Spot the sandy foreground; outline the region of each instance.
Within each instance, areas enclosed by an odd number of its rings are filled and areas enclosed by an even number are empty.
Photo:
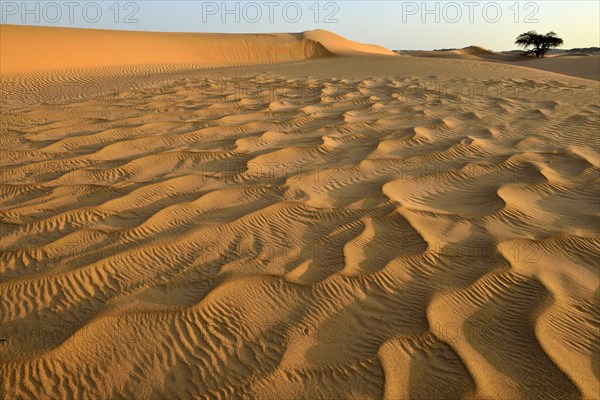
[[[600,82],[536,69],[538,65],[509,64],[469,50],[448,57],[400,56],[380,47],[355,44],[325,31],[269,35],[164,34],[2,26],[0,154],[0,397],[8,399],[116,399],[233,398],[266,399],[598,398],[600,391],[599,146]],[[538,60],[573,76],[589,70],[589,56]]]

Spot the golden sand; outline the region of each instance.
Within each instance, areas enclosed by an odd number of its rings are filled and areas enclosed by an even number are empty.
[[[271,35],[160,34],[1,26],[2,78],[0,220],[0,397],[8,399],[337,398],[355,399],[456,398],[480,399],[597,398],[600,392],[598,231],[599,177],[599,82],[486,59],[490,54],[472,49],[437,58],[393,55],[388,49],[357,44],[324,31]]]

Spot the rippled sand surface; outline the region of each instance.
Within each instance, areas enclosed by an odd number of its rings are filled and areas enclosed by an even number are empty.
[[[337,398],[368,399],[441,398],[596,398],[600,392],[599,273],[599,83],[510,65],[469,60],[355,56],[318,59],[301,63],[205,71],[189,67],[152,67],[3,77],[0,134],[2,171],[0,189],[0,387],[6,399]]]

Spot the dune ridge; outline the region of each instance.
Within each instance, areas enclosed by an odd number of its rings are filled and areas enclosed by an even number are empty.
[[[75,69],[159,65],[191,65],[207,67],[290,62],[365,52],[392,55],[396,54],[382,47],[355,43],[327,31],[319,30],[296,34],[221,34],[199,33],[171,33],[103,30],[72,28],[56,28],[10,25],[0,25],[0,43],[2,47],[2,59],[0,63],[0,73],[4,75],[39,72],[60,71]]]

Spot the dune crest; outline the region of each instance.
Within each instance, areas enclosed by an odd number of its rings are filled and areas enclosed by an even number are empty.
[[[396,55],[392,52],[382,47],[356,43],[327,31],[320,30],[294,34],[221,34],[199,33],[169,33],[44,27],[0,25],[0,43],[2,47],[2,57],[0,61],[0,71],[3,75],[10,74],[91,68],[122,67],[146,65],[192,65],[209,67],[293,62],[342,55],[369,53]]]
[[[308,31],[304,32],[304,37],[308,39],[313,40],[321,44],[333,53],[342,55],[373,54],[395,56],[398,54],[384,47],[376,45],[358,43],[347,39],[331,32],[319,29],[318,30]]]

